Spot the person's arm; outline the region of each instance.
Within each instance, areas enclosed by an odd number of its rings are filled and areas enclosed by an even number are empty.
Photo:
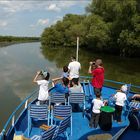
[[[140,94],[136,94],[132,96],[132,99],[136,98],[140,98]]]
[[[104,100],[102,106],[106,106],[108,104],[108,100]]]
[[[40,71],[37,71],[37,72],[33,80],[34,83],[37,83],[37,79],[40,73]]]
[[[70,64],[69,62],[68,69],[68,74],[70,74]]]
[[[79,68],[81,71],[81,64],[79,63],[80,64]]]
[[[57,82],[58,81],[62,79],[62,77],[60,77],[52,79],[52,85],[55,85]]]
[[[92,71],[92,66],[93,62],[90,62],[89,65],[88,73],[90,73],[91,75]]]
[[[118,96],[117,92],[114,96],[115,101],[117,98],[117,94]]]

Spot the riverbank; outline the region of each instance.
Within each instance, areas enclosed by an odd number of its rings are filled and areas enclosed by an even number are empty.
[[[0,42],[0,48],[3,47],[9,46],[15,44],[27,43],[40,42],[38,41],[13,41],[11,42]]]
[[[10,36],[1,36],[0,34],[0,47],[4,47],[10,45],[20,43],[26,43],[35,42],[39,42],[40,41],[40,37],[24,37]]]

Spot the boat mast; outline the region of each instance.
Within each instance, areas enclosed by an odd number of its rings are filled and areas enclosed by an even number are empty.
[[[76,61],[78,61],[78,57],[79,47],[79,37],[77,37],[77,44],[76,57]]]

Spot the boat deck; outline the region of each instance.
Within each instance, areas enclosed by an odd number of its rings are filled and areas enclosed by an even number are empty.
[[[69,139],[72,140],[90,140],[89,138],[96,136],[96,138],[98,137],[99,140],[101,140],[98,136],[102,136],[102,139],[105,140],[105,136],[112,136],[112,140],[123,139],[121,140],[126,139],[130,140],[134,138],[138,140],[140,135],[139,131],[134,131],[129,129],[129,121],[127,116],[129,113],[128,109],[130,109],[129,102],[127,102],[127,107],[124,107],[122,114],[122,123],[118,123],[114,121],[113,122],[113,117],[109,117],[112,122],[108,124],[112,124],[113,125],[109,125],[111,129],[106,129],[109,131],[104,131],[106,130],[101,127],[103,123],[101,123],[102,122],[108,123],[106,122],[108,115],[104,116],[103,114],[108,112],[106,112],[102,111],[103,121],[101,121],[99,126],[95,129],[96,128],[90,128],[89,126],[89,122],[91,114],[91,102],[94,97],[95,99],[93,88],[89,82],[84,81],[84,82],[80,83],[82,84],[85,95],[85,108],[84,112],[82,111],[75,111],[75,109],[72,113],[72,135],[69,135]],[[28,140],[28,136],[27,132],[29,120],[28,116],[30,105],[35,103],[36,104],[38,92],[37,88],[32,94],[23,100],[23,101],[15,110],[11,115],[8,120],[3,129],[0,136],[0,140],[6,139],[9,140],[13,140],[14,135],[20,136],[22,135],[26,137]],[[37,121],[33,121],[29,139],[33,136],[36,135],[40,135],[41,130],[42,131],[39,127],[43,124],[47,125],[47,121],[40,121],[40,123]],[[116,89],[110,87],[104,86],[102,90],[102,99],[105,100],[111,100],[111,95],[116,93]],[[117,82],[111,81],[113,80],[107,80],[110,82],[114,84],[124,84],[126,83]],[[61,137],[62,136],[56,137],[60,140],[65,140],[67,139],[64,135]],[[129,97],[136,93],[130,91],[130,92],[127,96],[128,97]],[[139,90],[139,86],[135,86],[133,85],[134,88],[138,88]],[[52,90],[53,91],[54,88],[50,88],[50,94]],[[112,102],[109,106],[113,106]],[[104,128],[106,128],[106,125],[104,125]],[[68,129],[68,132],[70,132],[70,129]],[[69,119],[69,117],[66,118]],[[64,99],[65,101],[65,96]],[[128,128],[127,130],[125,129]]]
[[[127,118],[123,115],[122,118],[122,123],[118,124],[118,123],[113,121],[113,118],[112,121],[112,129],[109,131],[105,131],[101,130],[99,126],[95,129],[96,128],[90,128],[89,125],[89,120],[88,116],[85,115],[83,118],[83,112],[73,112],[72,115],[72,136],[70,136],[70,140],[86,140],[88,136],[98,134],[104,134],[108,133],[112,135],[113,136],[122,128],[124,128],[129,125],[129,122]],[[107,99],[111,96],[110,95],[115,93],[115,90],[107,87],[104,87],[102,91],[102,97],[103,99]],[[30,136],[31,138],[33,135],[37,135],[41,132],[40,131],[39,127],[32,127],[32,130]],[[27,129],[24,134],[26,137],[27,135]],[[62,138],[60,139],[64,140],[67,138]],[[88,104],[86,101],[86,106],[88,106]],[[94,95],[93,96],[94,98]]]
[[[81,112],[78,113],[73,113],[72,116],[73,125],[72,128],[73,126],[72,136],[70,136],[70,140],[86,140],[88,136],[98,134],[104,134],[108,133],[112,135],[113,136],[122,128],[126,127],[129,123],[127,119],[126,121],[123,117],[123,122],[121,124],[117,124],[119,123],[113,121],[112,124],[112,129],[109,131],[105,131],[101,130],[99,126],[95,129],[96,128],[90,128],[88,124],[89,124],[89,120],[85,117],[84,118]],[[32,130],[30,136],[31,138],[34,135],[39,135],[41,129],[38,128],[40,127],[32,127]],[[27,129],[24,134],[27,138]],[[62,137],[62,138],[60,139],[65,140],[67,139]]]

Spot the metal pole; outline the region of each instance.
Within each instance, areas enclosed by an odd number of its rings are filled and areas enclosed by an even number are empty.
[[[78,61],[78,57],[79,45],[79,37],[77,37],[77,44],[76,57],[77,62]]]

